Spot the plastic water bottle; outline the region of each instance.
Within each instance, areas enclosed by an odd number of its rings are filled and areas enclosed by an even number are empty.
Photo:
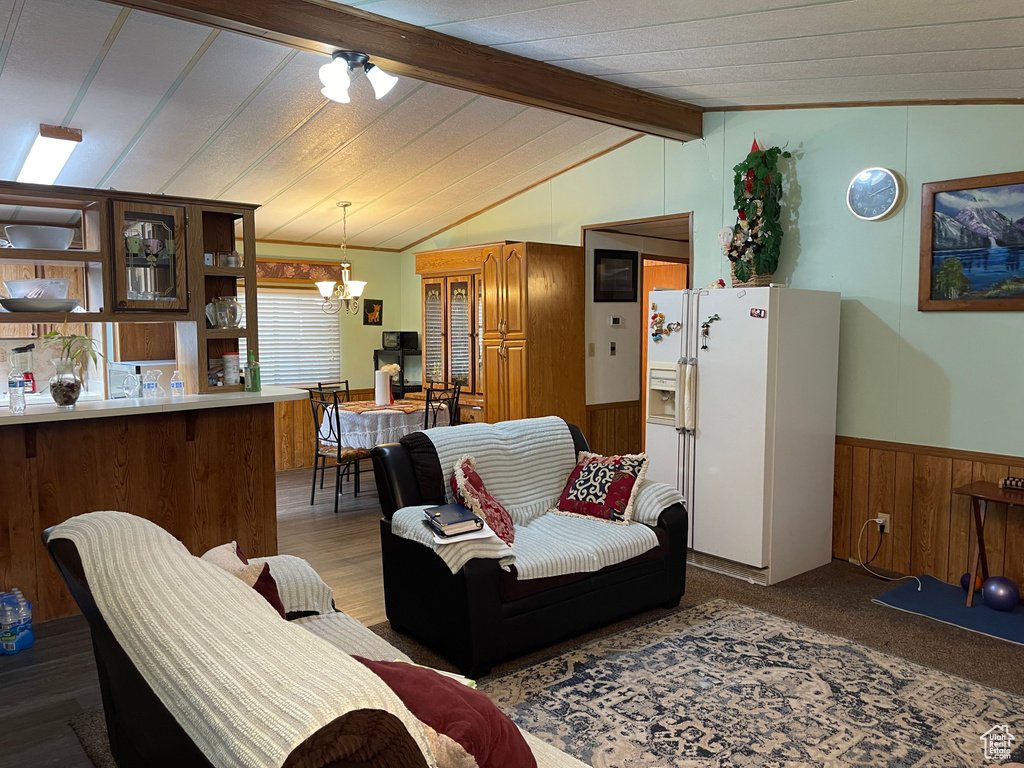
[[[25,413],[26,405],[25,395],[26,383],[25,377],[16,364],[13,364],[8,379],[9,408],[13,415],[21,415]]]
[[[172,400],[178,401],[183,400],[185,395],[184,382],[179,371],[175,369],[170,380],[170,395]]]
[[[0,594],[0,654],[11,655],[31,647],[34,643],[34,634],[32,630],[32,606],[17,588],[13,592]]]

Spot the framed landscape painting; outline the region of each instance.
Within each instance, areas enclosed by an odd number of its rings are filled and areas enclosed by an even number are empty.
[[[919,284],[919,310],[1024,311],[1024,171],[929,183],[922,186],[922,221]]]

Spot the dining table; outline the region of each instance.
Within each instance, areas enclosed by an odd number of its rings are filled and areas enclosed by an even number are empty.
[[[377,445],[396,442],[403,436],[424,428],[425,404],[424,400],[399,399],[387,405],[377,405],[373,400],[348,402],[338,406],[340,440],[344,447],[370,449]],[[332,417],[333,407],[326,412],[320,428],[321,442],[328,442],[331,432],[328,420]],[[437,426],[445,426],[449,424],[448,412],[445,408],[437,417]]]

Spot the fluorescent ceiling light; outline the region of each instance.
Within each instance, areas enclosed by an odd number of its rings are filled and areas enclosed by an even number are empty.
[[[367,63],[365,66],[366,75],[373,87],[376,99],[379,100],[386,95],[398,83],[398,78],[385,72],[375,65]]]
[[[41,124],[39,133],[17,177],[17,182],[53,185],[74,149],[82,140],[81,130],[51,125]]]

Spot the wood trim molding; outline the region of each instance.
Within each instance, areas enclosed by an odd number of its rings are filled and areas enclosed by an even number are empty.
[[[615,410],[623,408],[635,407],[639,407],[640,401],[638,400],[633,400],[629,401],[625,401],[609,403],[587,404],[586,407],[588,414],[594,412],[605,410]]]
[[[684,142],[702,137],[702,109],[686,103],[516,55],[336,3],[318,0],[120,0],[115,4],[135,8],[320,53],[341,49],[363,51],[389,73],[609,124]]]
[[[905,106],[977,106],[1000,105],[1019,105],[1024,104],[1024,99],[1015,98],[997,99],[977,98],[979,99],[957,99],[945,100],[939,99],[917,100],[886,100],[878,101],[802,103],[794,104],[739,105],[715,107],[702,107],[705,113],[719,112],[770,111],[800,109],[818,109]]]
[[[871,449],[893,451],[921,455],[925,455],[981,463],[1004,464],[1016,466],[1024,465],[1024,457],[1008,455],[986,453],[938,447],[902,443],[836,435],[836,444]]]
[[[256,238],[257,243],[315,247],[322,247],[339,249],[339,242],[305,242],[274,239],[264,239]],[[402,253],[404,249],[398,249],[348,244],[347,246],[348,250],[365,251],[387,253]],[[285,258],[265,257],[271,260],[279,261],[292,260],[302,260],[300,259],[289,259]]]

